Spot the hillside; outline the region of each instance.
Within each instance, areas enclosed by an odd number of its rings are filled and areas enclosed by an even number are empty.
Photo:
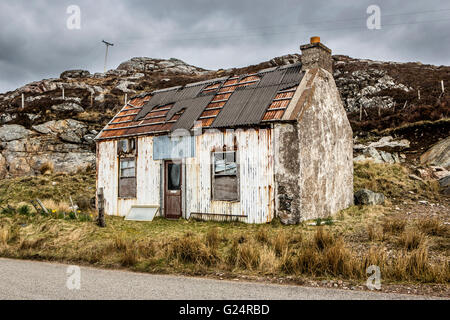
[[[232,74],[251,73],[264,68],[298,62],[301,55],[294,54],[280,57],[255,65],[243,68],[212,71],[192,66],[176,59],[134,58],[121,64],[118,68],[104,73],[91,74],[83,70],[64,71],[59,78],[34,82],[12,91],[0,95],[0,177],[37,174],[45,162],[53,163],[56,171],[72,171],[95,163],[95,148],[94,137],[131,96],[144,92]],[[411,142],[412,152],[419,156],[418,150],[427,149],[430,145],[447,136],[449,131],[449,121],[436,121],[449,118],[449,95],[442,94],[440,81],[443,80],[446,88],[450,87],[450,67],[426,65],[415,63],[382,62],[356,59],[345,56],[334,56],[334,76],[357,139],[371,139],[388,131],[391,135],[408,138]],[[22,93],[24,97],[24,104],[22,109]]]

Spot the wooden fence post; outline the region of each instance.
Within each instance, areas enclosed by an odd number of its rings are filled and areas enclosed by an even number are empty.
[[[104,197],[103,188],[99,188],[99,190],[97,196],[97,202],[98,214],[97,225],[101,227],[106,227],[104,212]]]

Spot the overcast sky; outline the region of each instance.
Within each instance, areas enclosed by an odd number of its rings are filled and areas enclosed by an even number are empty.
[[[120,63],[133,57],[144,56],[158,58],[178,58],[190,64],[209,69],[239,67],[257,63],[282,55],[299,52],[299,45],[309,42],[309,36],[318,35],[334,54],[343,54],[358,58],[397,61],[420,61],[427,64],[450,65],[450,4],[448,0],[371,1],[303,0],[225,0],[214,1],[186,0],[160,1],[136,0],[58,1],[0,0],[0,92],[12,90],[29,82],[58,76],[62,71],[70,69],[88,69],[91,73],[103,71],[105,45],[101,43],[102,39],[114,43],[109,56],[108,69],[116,68]],[[381,11],[381,30],[368,30],[366,21],[369,16],[366,12],[369,5],[378,5]],[[68,29],[67,22],[71,15],[66,12],[69,5],[77,5],[81,12],[80,29]]]

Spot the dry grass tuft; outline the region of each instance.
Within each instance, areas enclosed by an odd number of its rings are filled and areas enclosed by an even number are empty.
[[[369,241],[379,241],[383,240],[383,233],[381,229],[381,228],[376,225],[375,225],[372,224],[367,226],[367,234]]]
[[[254,243],[247,242],[245,243],[240,245],[238,251],[238,258],[237,262],[238,266],[242,267],[249,270],[252,270],[257,268],[259,264],[260,260],[260,253],[258,249]]]
[[[8,245],[8,244],[17,240],[20,239],[20,235],[19,230],[16,226],[11,226],[5,225],[0,228],[0,244],[4,246]]]
[[[274,249],[277,256],[281,256],[286,250],[288,250],[289,243],[289,239],[286,234],[287,233],[283,230],[277,233],[272,242],[272,246]]]
[[[215,264],[218,261],[218,257],[216,251],[206,246],[201,239],[194,235],[190,233],[186,233],[183,237],[174,239],[168,248],[167,254],[168,258],[177,260],[181,262],[187,263],[191,263],[210,266]]]
[[[212,228],[210,229],[209,229],[205,236],[205,240],[208,247],[212,248],[217,249],[221,241],[220,233],[220,229],[218,228]]]
[[[318,250],[323,250],[329,247],[334,244],[335,240],[332,234],[331,234],[322,227],[318,227],[316,232],[314,236],[314,244]]]
[[[428,235],[433,236],[445,236],[447,235],[449,230],[448,226],[444,225],[440,219],[436,218],[422,218],[417,221],[417,226],[420,231]]]
[[[39,249],[44,243],[45,242],[45,238],[41,237],[42,238],[29,239],[25,239],[20,242],[19,246],[20,250]]]
[[[401,234],[401,235],[398,241],[399,245],[403,247],[404,249],[409,250],[413,250],[425,245],[426,239],[424,234],[413,229],[411,229]]]
[[[280,260],[277,256],[275,252],[270,247],[266,246],[265,246],[260,250],[259,255],[259,270],[264,274],[276,274],[280,267]]]
[[[398,218],[392,217],[393,218],[388,218],[384,219],[382,226],[383,226],[383,232],[386,233],[397,234],[401,233],[405,230],[406,224],[407,223],[405,219]]]
[[[133,248],[126,248],[121,254],[119,258],[119,263],[123,266],[128,267],[136,265],[137,261],[138,263],[138,258],[137,251]]]
[[[261,227],[257,232],[255,236],[255,239],[262,244],[269,244],[270,240],[269,234],[267,228],[265,227]]]
[[[0,244],[2,245],[6,245],[8,242],[10,238],[10,236],[9,227],[5,226],[2,226],[0,229]]]
[[[156,255],[157,251],[157,247],[154,241],[152,240],[143,240],[136,243],[136,249],[139,255],[146,259],[151,258],[152,258]]]

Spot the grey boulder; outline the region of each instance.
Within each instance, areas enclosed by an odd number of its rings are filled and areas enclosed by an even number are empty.
[[[385,196],[381,193],[376,193],[370,190],[366,189],[361,189],[354,194],[354,198],[355,204],[360,205],[375,205],[384,204],[385,200]]]

